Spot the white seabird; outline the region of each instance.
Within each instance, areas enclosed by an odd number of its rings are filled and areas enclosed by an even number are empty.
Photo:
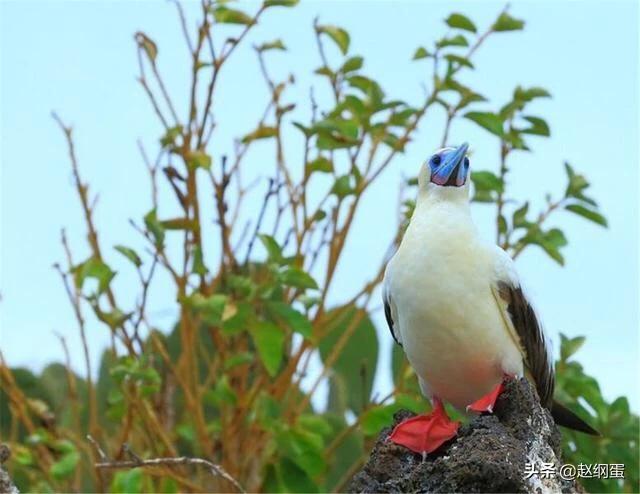
[[[472,221],[469,197],[467,143],[457,148],[444,148],[435,153],[419,171],[418,195],[414,212],[397,252],[387,265],[383,286],[385,313],[392,336],[402,347],[417,376],[424,395],[432,400],[435,409],[429,414],[411,418],[396,427],[389,439],[422,454],[430,453],[456,435],[459,424],[449,419],[442,405],[446,401],[461,410],[491,413],[505,379],[525,376],[535,384],[542,405],[549,409],[558,424],[592,434],[599,434],[569,410],[553,400],[554,370],[550,343],[522,289],[511,257],[502,249],[481,239]]]

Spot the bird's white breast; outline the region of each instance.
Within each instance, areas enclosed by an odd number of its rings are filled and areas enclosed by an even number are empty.
[[[426,213],[416,212],[398,251],[390,263],[388,273],[389,289],[397,309],[398,327],[406,356],[430,393],[462,409],[488,392],[501,380],[504,373],[522,374],[522,356],[508,334],[491,289],[494,272],[493,250],[478,237],[467,210],[459,205],[444,202],[434,206]]]

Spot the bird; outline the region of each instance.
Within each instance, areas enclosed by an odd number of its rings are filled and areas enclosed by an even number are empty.
[[[433,402],[430,414],[414,416],[396,425],[388,439],[425,456],[456,436],[460,423],[449,418],[444,407],[445,402],[466,413],[491,413],[507,380],[525,377],[535,386],[542,406],[549,409],[557,424],[593,435],[600,434],[571,411],[553,399],[555,376],[551,344],[529,299],[523,289],[512,258],[500,247],[481,238],[471,217],[468,143],[437,150],[420,168],[415,209],[398,248],[386,266],[382,288],[385,315],[392,337],[402,348],[417,376],[422,393]]]

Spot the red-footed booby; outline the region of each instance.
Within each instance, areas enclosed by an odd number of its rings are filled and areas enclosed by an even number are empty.
[[[542,405],[549,409],[558,424],[591,434],[599,434],[569,410],[553,400],[554,378],[553,358],[550,343],[521,287],[512,259],[504,250],[481,239],[472,221],[469,197],[467,143],[457,148],[444,148],[436,152],[420,170],[418,182],[419,191],[413,216],[397,251],[387,266],[383,286],[385,314],[393,338],[400,344],[417,375],[423,394],[433,401],[433,412],[406,420],[397,425],[389,439],[425,456],[456,435],[459,423],[449,420],[443,405],[446,401],[459,410],[491,413],[506,379],[524,376],[534,383]]]

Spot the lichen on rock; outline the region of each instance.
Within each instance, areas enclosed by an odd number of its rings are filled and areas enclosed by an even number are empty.
[[[368,461],[361,471],[354,476],[350,486],[350,492],[514,492],[535,493],[558,492],[584,492],[579,483],[551,475],[525,475],[525,464],[530,463],[539,467],[543,464],[553,464],[555,471],[559,471],[561,464],[560,434],[549,412],[541,406],[534,388],[525,379],[509,382],[496,404],[494,414],[482,414],[461,427],[456,438],[425,458],[389,441],[388,436],[393,428],[386,428],[381,432]],[[414,414],[403,409],[394,416],[396,424]]]

